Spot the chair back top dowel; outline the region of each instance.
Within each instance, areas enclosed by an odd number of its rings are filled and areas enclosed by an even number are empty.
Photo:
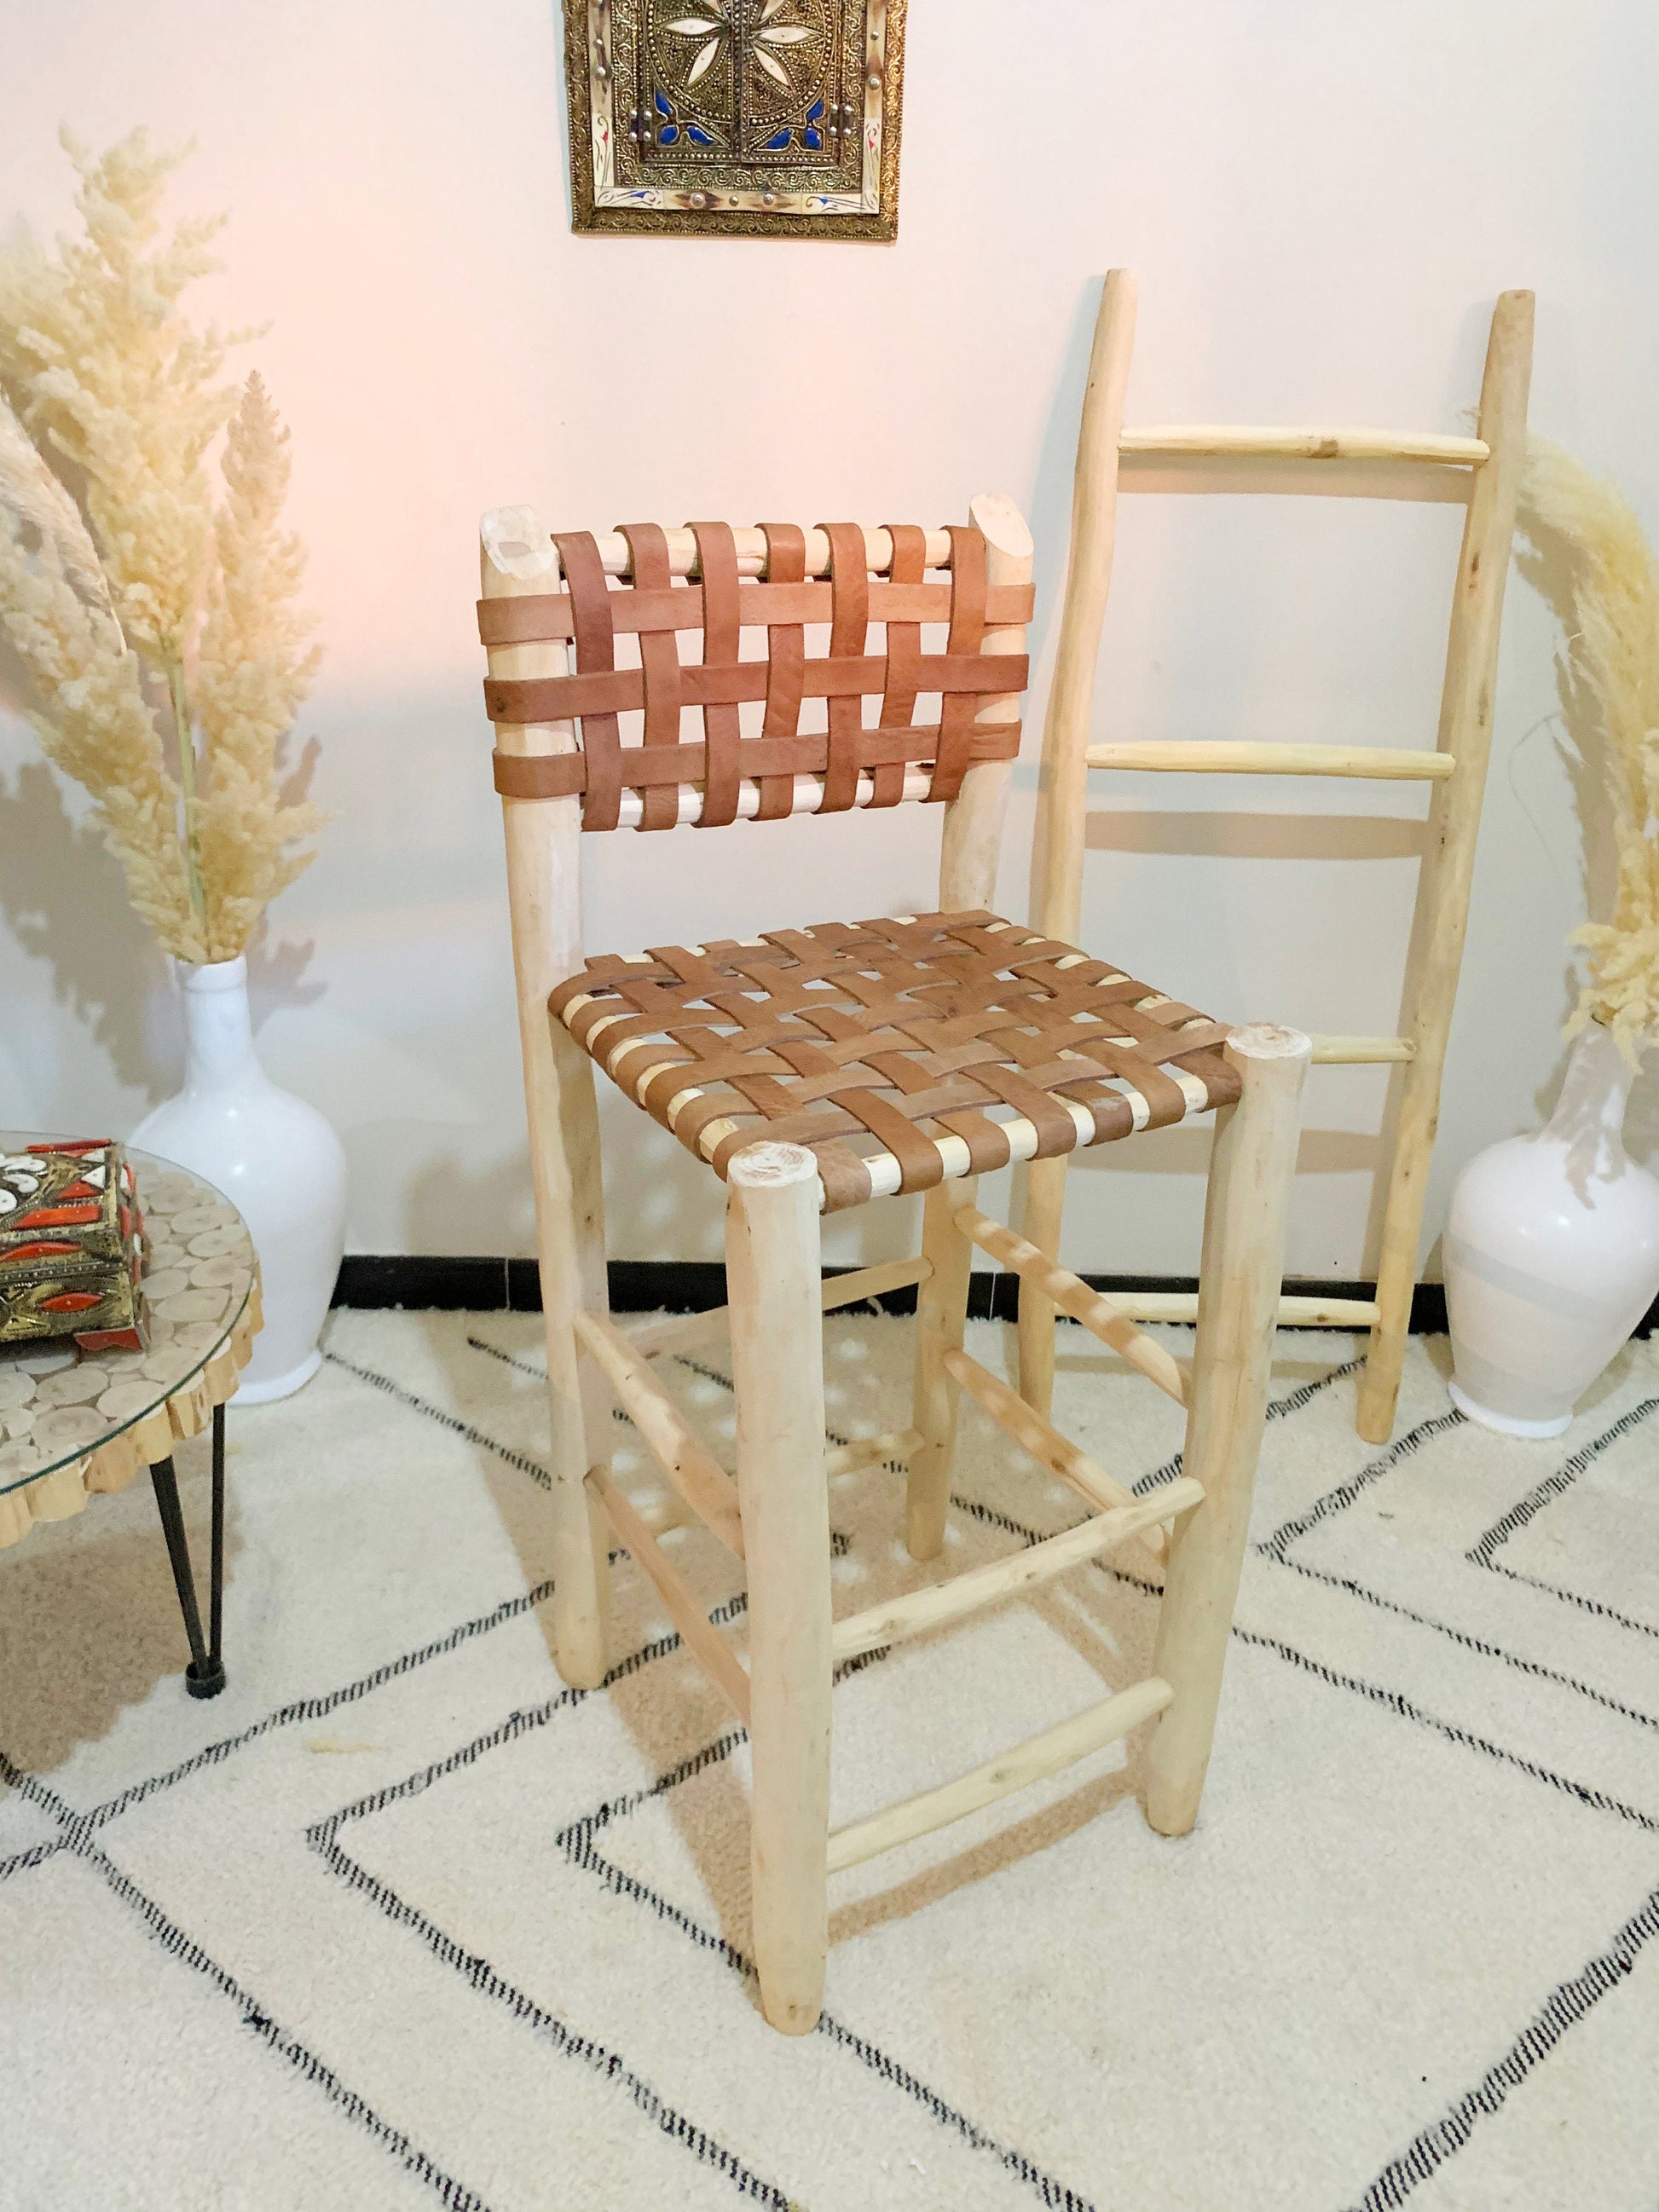
[[[763,527],[732,526],[732,538],[739,575],[745,579],[763,579],[768,574],[769,550],[767,534]],[[664,531],[671,574],[677,578],[701,576],[696,532],[689,526]],[[630,577],[634,556],[628,538],[621,531],[594,534],[600,562],[608,577]],[[807,578],[829,576],[832,561],[830,539],[825,528],[816,526],[803,531],[803,568]],[[892,536],[888,527],[863,527],[868,569],[885,573],[891,568]],[[951,540],[948,530],[941,528],[925,531],[926,565],[929,569],[948,569],[951,563]]]

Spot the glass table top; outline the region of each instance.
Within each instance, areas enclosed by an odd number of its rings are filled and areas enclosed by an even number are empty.
[[[246,1226],[231,1202],[205,1180],[168,1162],[129,1148],[149,1248],[142,1284],[149,1340],[147,1351],[81,1353],[70,1338],[0,1346],[0,1495],[88,1457],[187,1385],[228,1343],[243,1315],[258,1275],[255,1255]],[[0,1151],[21,1151],[40,1134],[0,1131]]]

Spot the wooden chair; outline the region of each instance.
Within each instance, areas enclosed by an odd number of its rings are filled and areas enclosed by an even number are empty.
[[[1398,1036],[1322,1036],[1312,1040],[1316,1064],[1395,1063],[1401,1071],[1385,1121],[1386,1187],[1375,1299],[1283,1298],[1279,1319],[1370,1331],[1367,1362],[1358,1395],[1357,1428],[1367,1441],[1386,1442],[1393,1425],[1418,1268],[1423,1208],[1462,949],[1488,756],[1502,606],[1526,439],[1534,300],[1527,291],[1501,295],[1492,320],[1474,435],[1199,426],[1126,429],[1123,419],[1137,310],[1135,278],[1122,269],[1108,273],[1098,316],[1079,441],[1067,586],[1043,744],[1043,784],[1032,914],[1044,933],[1073,940],[1079,933],[1087,776],[1091,769],[1426,780],[1432,788]],[[1119,491],[1306,493],[1458,502],[1468,508],[1455,586],[1436,750],[1215,742],[1090,744],[1092,694],[1112,567]],[[1021,1395],[1045,1416],[1052,1401],[1056,1307],[1027,1275],[1018,1294]],[[1058,1157],[1028,1170],[1020,1214],[1024,1236],[1047,1255],[1059,1253],[1066,1165]],[[1141,1320],[1193,1320],[1197,1306],[1191,1296],[1121,1294],[1119,1310]]]
[[[811,2029],[823,1999],[829,1875],[1036,1781],[1161,1715],[1148,1759],[1147,1817],[1170,1835],[1191,1828],[1206,1765],[1260,1444],[1307,1038],[1267,1026],[1230,1031],[1109,965],[988,913],[1026,669],[1031,539],[1009,501],[981,498],[966,528],[636,526],[611,536],[550,535],[526,508],[485,516],[480,617],[503,811],[550,1386],[556,1663],[573,1686],[605,1680],[608,1528],[649,1577],[685,1641],[750,1732],[754,1943],[766,2016],[786,2033]],[[828,1819],[832,1667],[944,1625],[1134,1540],[1166,1570],[1152,1674],[979,1768],[830,1835]],[[913,800],[943,804],[939,913],[583,959],[580,866],[583,831],[766,821]],[[1190,1369],[976,1206],[979,1175],[1216,1110],[1195,1355]],[[896,1457],[908,1462],[908,1545],[921,1561],[941,1553],[960,1389],[1091,1506],[1080,1526],[1005,1559],[836,1622],[832,1618],[827,1474]],[[1188,1409],[1183,1476],[1134,1497],[963,1351],[970,1257],[977,1246],[1031,1280]],[[726,1182],[728,1308],[623,1330],[609,1318],[594,1064]],[[821,1312],[907,1284],[920,1285],[912,1426],[825,1452]],[[736,1478],[694,1434],[647,1361],[729,1325],[737,1402]],[[823,1280],[820,1213],[917,1190],[927,1192],[921,1255]],[[748,1667],[712,1622],[657,1538],[694,1516],[747,1565]],[[649,1510],[623,1495],[607,1469],[612,1395],[649,1446],[673,1494]],[[802,701],[823,699],[825,727],[802,729]],[[637,636],[638,666],[617,665],[616,638]],[[702,632],[702,659],[681,662],[678,634]],[[917,698],[940,697],[937,722],[916,725]],[[702,737],[681,741],[685,707],[701,709]],[[826,624],[828,655],[808,654],[809,626]],[[739,658],[744,632],[764,636],[764,658]],[[643,719],[640,743],[621,743],[620,718]],[[922,649],[926,626],[946,626],[942,651]]]

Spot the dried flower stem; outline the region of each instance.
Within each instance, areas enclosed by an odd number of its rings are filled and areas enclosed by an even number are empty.
[[[192,907],[198,918],[205,922],[206,907],[200,866],[195,751],[184,666],[176,659],[167,663],[167,674],[173,720],[184,821],[184,852],[185,872]]]

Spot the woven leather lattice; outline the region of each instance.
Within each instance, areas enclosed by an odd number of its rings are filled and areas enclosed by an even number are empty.
[[[722,826],[738,818],[742,783],[757,786],[759,820],[790,814],[799,774],[824,779],[818,813],[852,808],[862,775],[872,779],[872,805],[897,805],[908,767],[930,764],[927,799],[952,800],[975,762],[1014,757],[1020,740],[1018,720],[975,726],[988,696],[1022,692],[1029,678],[1024,654],[981,652],[988,629],[1022,626],[1031,617],[1031,586],[988,585],[986,540],[976,527],[951,527],[949,584],[926,581],[927,534],[916,526],[888,526],[892,550],[887,571],[871,573],[866,533],[857,525],[824,525],[831,554],[829,581],[806,580],[805,532],[796,526],[764,526],[767,581],[743,581],[730,525],[694,524],[699,581],[674,581],[665,532],[656,524],[625,526],[633,585],[612,589],[591,534],[556,537],[567,587],[562,593],[481,599],[480,637],[493,647],[574,639],[576,672],[559,677],[487,678],[485,704],[493,722],[511,726],[580,721],[580,752],[494,753],[496,789],[516,799],[580,795],[584,830],[617,828],[624,789],[641,793],[642,830],[674,827],[683,790],[700,788],[699,826]],[[804,702],[824,699],[828,728],[812,732],[800,728]],[[617,667],[616,638],[637,634],[641,666]],[[944,653],[921,652],[922,625],[949,623]],[[830,625],[828,655],[808,656],[805,633],[811,624]],[[682,664],[677,634],[701,630],[702,659]],[[702,709],[702,740],[681,743],[682,709]],[[917,699],[938,694],[942,705],[937,724],[915,722]],[[744,630],[765,632],[765,658],[739,658]],[[742,705],[765,702],[759,733],[742,733]],[[642,716],[640,741],[623,744],[619,716]],[[871,623],[885,625],[884,653],[868,651]],[[864,726],[865,698],[880,699],[878,725]]]
[[[1176,1121],[1238,1098],[1240,1080],[1221,1049],[1227,1029],[1070,947],[983,912],[770,932],[760,939],[596,957],[551,993],[550,1009],[621,1088],[723,1176],[734,1152],[761,1139],[799,1143],[817,1153],[829,1211],[1002,1167],[1013,1157],[1047,1157]]]

